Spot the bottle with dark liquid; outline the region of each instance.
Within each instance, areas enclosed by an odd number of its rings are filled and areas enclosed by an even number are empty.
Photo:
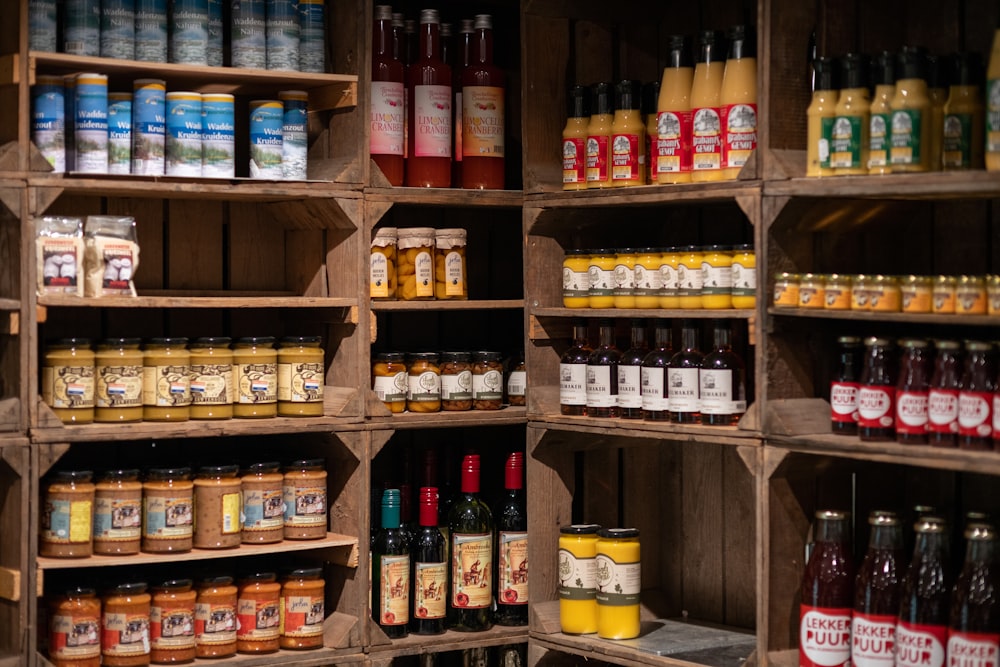
[[[991,524],[973,523],[966,528],[967,549],[964,564],[955,584],[952,597],[947,651],[950,665],[985,667],[997,664],[998,645],[1000,641],[1000,608],[997,597],[1000,592],[1000,583],[997,576],[995,528]]]
[[[405,107],[404,102],[404,66],[393,54],[392,7],[387,5],[376,5],[372,50],[372,73],[370,93],[371,111],[370,155],[391,185],[402,186],[404,179],[404,163],[403,152]]]
[[[615,327],[612,320],[604,319],[599,322],[599,336],[598,345],[589,356],[587,364],[586,405],[587,417],[616,418],[621,414],[618,405],[618,366],[621,354],[615,345]]]
[[[699,374],[703,361],[703,355],[699,350],[699,333],[696,322],[686,319],[682,325],[680,350],[672,357],[667,371],[669,390],[669,400],[671,422],[681,424],[698,424],[700,420]]]
[[[476,454],[464,455],[461,472],[461,491],[451,508],[449,518],[451,565],[448,590],[447,621],[451,629],[464,632],[488,630],[491,626],[490,609],[493,602],[493,537],[494,525],[491,511],[480,497],[480,457]]]
[[[410,562],[409,551],[400,530],[400,494],[398,489],[386,489],[383,493],[381,508],[381,527],[373,541],[371,558],[372,580],[372,617],[389,638],[401,638],[407,635],[410,601]]]
[[[892,341],[884,338],[871,337],[865,340],[865,362],[861,377],[858,395],[858,410],[859,416],[858,431],[861,441],[890,441],[895,439],[894,416],[895,380],[891,357]]]
[[[732,350],[730,325],[728,320],[717,320],[714,325],[713,338],[713,351],[704,357],[699,375],[701,422],[706,425],[735,425],[746,411],[745,367],[742,359]]]
[[[957,447],[958,417],[958,399],[962,370],[960,342],[946,340],[940,340],[935,342],[936,353],[933,373],[930,381],[928,393],[928,434],[930,443],[934,446],[949,447]]]
[[[642,400],[641,367],[644,359],[649,352],[646,340],[645,320],[635,319],[631,322],[630,348],[622,354],[618,367],[618,402],[621,419],[643,419]]]
[[[804,572],[801,589],[799,667],[849,667],[851,658],[851,624],[853,600],[854,573],[848,537],[848,515],[843,511],[818,511],[816,515],[814,545]]]
[[[496,544],[497,552],[495,560],[497,567],[497,604],[494,618],[497,624],[508,626],[528,625],[528,546],[527,517],[524,488],[524,453],[514,451],[508,457],[505,467],[504,497],[494,513],[497,526]]]
[[[472,56],[472,41],[475,30],[473,19],[462,19],[458,41],[456,60],[453,69],[454,122],[453,127],[455,128],[453,144],[454,145],[452,165],[452,184],[456,187],[461,186],[462,181],[463,143],[462,131],[463,121],[462,74],[465,68],[469,66]]]
[[[958,443],[960,448],[972,450],[989,450],[993,448],[992,436],[993,414],[992,416],[993,394],[996,389],[995,372],[992,356],[993,347],[991,343],[971,341],[965,343],[966,357],[958,397]]]
[[[586,393],[587,381],[587,366],[589,357],[592,350],[588,340],[586,320],[575,320],[573,326],[573,344],[562,356],[560,360],[560,410],[562,415],[582,416],[587,414],[587,397]]]
[[[674,353],[672,345],[672,328],[669,321],[659,320],[655,326],[654,347],[644,358],[640,372],[643,419],[647,421],[669,421],[670,417],[668,399],[669,395],[667,381],[667,367]]]
[[[851,435],[857,434],[858,425],[858,410],[857,401],[862,364],[862,347],[860,338],[853,336],[842,336],[837,339],[838,346],[837,367],[830,387],[831,421],[831,431],[836,434]]]
[[[928,440],[927,434],[929,381],[931,373],[928,345],[926,341],[917,339],[906,339],[899,342],[903,350],[896,393],[896,441],[903,444],[926,444]]]
[[[946,523],[939,517],[928,515],[918,519],[914,526],[916,541],[913,556],[901,587],[899,617],[896,630],[896,667],[943,667],[947,640],[951,586],[951,571],[948,559],[948,536]]]
[[[851,651],[852,664],[892,667],[894,662],[895,630],[900,603],[900,586],[904,573],[905,558],[903,548],[902,528],[896,515],[890,512],[876,511],[869,516],[870,531],[869,546],[858,569],[855,583]]]
[[[463,133],[462,148],[463,152],[462,187],[466,189],[503,189],[505,168],[505,136],[504,123],[505,79],[503,71],[493,63],[493,29],[492,16],[480,13],[475,18],[470,64],[461,73],[462,80],[463,127],[456,130]]]
[[[410,120],[405,180],[407,187],[449,187],[451,179],[452,123],[452,71],[441,59],[440,33],[438,10],[424,8],[421,12],[418,59],[407,68],[407,106]]]
[[[411,557],[412,567],[411,580],[413,592],[410,626],[412,632],[423,635],[444,633],[445,627],[448,562],[445,539],[438,527],[438,488],[422,486],[419,492],[419,528],[412,541]]]

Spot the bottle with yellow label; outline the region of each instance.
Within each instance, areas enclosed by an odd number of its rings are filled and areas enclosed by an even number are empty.
[[[868,168],[870,174],[879,175],[888,174],[892,171],[889,160],[891,120],[891,101],[895,92],[896,72],[894,55],[887,50],[877,56],[873,72],[874,92],[870,108],[869,121],[869,155]]]
[[[833,175],[833,169],[831,165],[831,148],[838,96],[835,78],[835,62],[833,58],[821,57],[814,60],[815,86],[811,103],[807,110],[807,154],[806,177],[816,177]]]
[[[599,524],[576,524],[561,527],[558,545],[558,567],[559,577],[558,588],[561,631],[567,634],[588,634],[597,632],[597,566],[596,561]]]
[[[397,288],[397,227],[385,227],[376,230],[371,244],[370,265],[370,297],[375,300],[396,300]]]
[[[56,416],[64,423],[88,424],[94,422],[95,398],[95,355],[91,348],[91,340],[82,338],[67,338],[50,343],[46,348],[43,362],[41,388],[42,398]]]
[[[725,66],[724,41],[720,33],[709,30],[700,32],[700,50],[694,71],[690,99],[692,111],[692,165],[691,182],[719,181],[723,179],[722,168],[722,144],[720,94]]]
[[[835,116],[830,139],[830,164],[836,175],[863,175],[868,173],[870,141],[870,111],[871,103],[868,86],[870,61],[867,56],[860,54],[847,54],[840,60],[840,82],[841,88],[835,111]]]
[[[630,639],[638,636],[640,629],[640,607],[641,573],[639,530],[632,528],[599,529],[596,551],[597,577],[597,632],[599,637],[607,639]]]
[[[592,113],[587,132],[586,149],[586,181],[588,190],[612,187],[611,146],[612,127],[615,113],[612,85],[608,83],[599,83],[593,86],[591,95]]]
[[[567,101],[567,122],[562,134],[563,190],[573,191],[586,189],[586,157],[588,129],[591,117],[589,91],[586,87],[577,85],[569,90]]]
[[[945,170],[978,169],[983,168],[984,132],[984,112],[981,83],[983,78],[981,57],[977,53],[967,52],[958,54],[954,57],[951,83],[949,96],[944,108],[943,144],[942,151],[942,165]]]
[[[644,185],[646,175],[646,130],[641,115],[640,82],[631,80],[623,80],[616,85],[616,104],[612,126],[611,147],[611,165],[612,187],[619,187]]]
[[[148,421],[185,421],[189,419],[191,399],[190,388],[190,354],[186,348],[188,342],[188,338],[153,338],[145,346],[143,369],[143,420]]]
[[[756,37],[755,30],[752,26],[736,25],[729,32],[729,52],[720,91],[722,160],[722,178],[728,180],[735,180],[743,167],[752,157],[757,146],[757,82]]]
[[[942,170],[942,160],[944,125],[944,108],[949,96],[950,82],[952,71],[952,60],[951,56],[927,54],[927,76],[928,96],[930,103],[929,117],[930,121],[929,152],[929,162],[928,169],[933,171]]]
[[[894,95],[891,102],[889,160],[893,173],[914,172],[923,172],[930,170],[932,125],[931,106],[927,84],[927,60],[926,51],[920,47],[905,46],[897,57],[897,78]]]

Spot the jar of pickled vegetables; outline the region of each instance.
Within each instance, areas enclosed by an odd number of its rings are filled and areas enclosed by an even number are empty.
[[[230,348],[231,339],[227,337],[204,337],[194,340],[190,347],[190,387],[191,397],[190,418],[198,420],[230,419],[233,415],[234,389],[233,372],[233,353]]]
[[[927,313],[931,312],[932,294],[931,278],[924,276],[908,275],[900,278],[901,310],[905,313]]]
[[[280,650],[280,600],[281,584],[277,582],[277,575],[272,572],[259,572],[241,578],[238,589],[237,614],[237,652],[249,654],[271,653]]]
[[[956,290],[956,303],[955,312],[959,315],[987,315],[987,296],[986,283],[983,277],[963,275],[959,278]]]
[[[936,314],[948,314],[955,313],[956,309],[956,297],[957,279],[953,276],[947,276],[939,275],[934,278],[932,284],[932,312]]]
[[[144,582],[133,582],[120,584],[106,592],[102,600],[102,666],[107,667],[141,667],[150,663],[150,609],[151,597]]]
[[[850,310],[851,306],[851,280],[849,276],[840,274],[830,274],[826,276],[824,291],[824,307],[829,310]]]
[[[443,411],[458,411],[471,410],[473,406],[473,375],[471,359],[471,354],[467,352],[442,352],[440,356],[441,360],[440,368],[441,406]]]
[[[414,353],[409,355],[408,376],[407,410],[420,413],[437,412],[441,411],[441,386],[439,362],[438,354],[433,353]]]
[[[636,307],[635,296],[635,275],[636,255],[633,249],[626,248],[615,250],[613,298],[614,307],[625,309]]]
[[[324,350],[320,347],[321,341],[320,336],[289,336],[281,339],[277,356],[278,386],[278,397],[277,412],[279,416],[292,417],[317,417],[324,415],[324,395],[325,373]]]
[[[215,576],[201,579],[197,585],[197,597],[195,611],[195,632],[196,652],[197,658],[221,658],[235,655],[237,644],[237,599],[238,591],[231,576]]]
[[[663,248],[661,256],[660,272],[661,276],[661,289],[659,301],[659,308],[666,309],[676,309],[680,307],[680,289],[678,275],[680,260],[680,252],[676,247]]]
[[[41,384],[42,399],[63,423],[87,424],[94,422],[95,394],[95,355],[91,348],[91,340],[84,338],[66,338],[48,344],[44,353]]]
[[[477,410],[498,410],[502,408],[503,392],[503,366],[501,362],[501,356],[499,352],[479,351],[473,353],[472,375],[473,407]]]
[[[733,307],[732,296],[732,274],[733,254],[731,246],[717,245],[711,245],[703,249],[703,255],[701,264],[702,278],[702,287],[701,308],[706,309],[728,309]]]
[[[820,309],[825,307],[825,290],[826,276],[821,274],[805,273],[800,276],[799,283],[799,294],[798,307],[808,309]]]
[[[869,290],[869,303],[872,311],[885,312],[899,312],[901,308],[901,292],[898,280],[895,276],[877,275],[872,278]]]
[[[865,274],[857,274],[851,277],[851,310],[860,311],[866,311],[871,309],[869,297],[869,293],[872,286],[871,283],[872,278]]]
[[[641,309],[654,309],[659,308],[659,300],[662,287],[662,277],[660,271],[662,252],[656,248],[642,248],[635,251],[634,284],[635,307]]]
[[[683,309],[702,309],[703,276],[702,267],[703,256],[702,249],[697,246],[690,245],[685,247],[679,252],[678,263],[678,285],[679,307]]]
[[[466,229],[438,229],[435,233],[435,259],[434,263],[435,279],[435,297],[440,300],[459,300],[468,298],[468,291],[466,265]]]
[[[328,520],[327,487],[327,475],[323,459],[307,459],[296,461],[287,466],[284,473],[283,488],[284,510],[284,539],[320,539],[326,537]]]
[[[986,280],[987,290],[987,311],[989,315],[996,315],[1000,314],[1000,275],[989,275]]]
[[[242,506],[241,481],[237,474],[239,470],[238,464],[216,466],[204,466],[200,468],[194,482],[194,498],[196,514],[193,543],[194,547],[205,549],[221,549],[238,547],[241,542],[241,522]]]
[[[323,625],[325,618],[325,586],[321,568],[301,568],[290,571],[283,577],[281,595],[281,627],[280,648],[294,650],[319,648],[323,646]]]
[[[630,639],[638,636],[640,628],[640,602],[641,576],[639,530],[630,528],[599,529],[596,551],[597,575],[597,632],[599,637],[607,639]]]
[[[395,300],[397,292],[397,227],[384,227],[376,230],[371,244],[370,265],[370,298],[377,300]]]
[[[120,469],[103,472],[95,486],[94,539],[94,553],[104,555],[126,555],[139,553],[142,534],[141,526],[143,489],[138,469]]]
[[[48,609],[48,655],[53,667],[101,667],[101,603],[92,587],[72,587],[64,593],[49,600]]]
[[[734,253],[731,270],[733,308],[742,309],[752,309],[756,307],[756,290],[757,286],[756,273],[756,258],[753,244],[742,244],[734,247]]]
[[[404,353],[398,352],[383,352],[376,354],[372,369],[373,381],[373,390],[380,401],[394,414],[405,412],[408,392],[408,379]]]
[[[780,272],[775,275],[773,305],[777,308],[793,308],[798,306],[799,302],[799,275],[787,272]]]
[[[143,353],[140,349],[140,338],[110,338],[102,341],[98,345],[95,357],[95,373],[96,381],[94,422],[137,422],[143,419]]]
[[[398,229],[398,239],[397,290],[396,295],[398,299],[410,301],[415,300],[434,300],[434,242],[435,232],[433,228],[418,227]]]
[[[193,544],[194,509],[193,504],[193,483],[190,479],[190,467],[178,468],[155,468],[148,471],[146,480],[143,485],[144,498],[143,509],[143,527],[142,550],[151,553],[182,552],[190,551]]]
[[[152,664],[175,664],[193,661],[196,656],[195,623],[195,609],[197,593],[192,589],[193,583],[191,579],[176,579],[165,581],[153,587],[150,614],[150,660]]]
[[[597,631],[597,566],[596,559],[599,524],[580,524],[560,527],[558,550],[560,624],[562,632],[569,634],[589,634]]]
[[[237,340],[234,349],[233,356],[236,392],[233,414],[237,418],[269,418],[277,415],[277,395],[278,389],[277,366],[277,353],[274,347],[275,339],[269,335],[259,337],[244,337]]]
[[[594,249],[589,252],[589,308],[614,308],[614,295],[615,281],[614,272],[616,264],[616,257],[613,250],[605,249]]]
[[[577,249],[565,250],[565,257],[563,263],[563,306],[567,308],[589,308],[589,276],[590,258],[589,251]]]
[[[92,471],[79,471],[56,471],[44,480],[44,489],[41,519],[39,554],[47,557],[66,558],[87,557],[94,551],[92,542],[95,487],[92,481]]]
[[[170,422],[187,421],[190,416],[191,395],[190,390],[190,355],[187,349],[188,339],[181,337],[176,338],[153,338],[145,345],[143,376],[143,420],[148,421],[159,421]]]

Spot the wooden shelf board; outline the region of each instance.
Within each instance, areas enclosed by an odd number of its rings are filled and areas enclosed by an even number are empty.
[[[206,663],[223,667],[266,667],[287,665],[291,667],[318,667],[335,664],[350,663],[360,663],[364,661],[365,657],[360,648],[344,649],[324,648],[308,650],[283,650],[273,653],[258,655],[239,655],[229,658],[210,660],[198,660],[197,663]],[[52,663],[39,653],[37,657],[37,664],[41,667],[53,667]],[[0,662],[0,667],[4,667],[4,663]]]
[[[470,311],[508,309],[524,309],[524,299],[512,299],[510,300],[445,300],[423,301],[371,301],[372,310],[378,312],[442,311]]]
[[[550,307],[536,307],[529,310],[529,314],[536,317],[550,317],[615,318],[683,319],[751,319],[756,315],[756,311],[752,309],[603,309]]]
[[[742,430],[735,426],[713,426],[685,425],[617,419],[604,419],[588,417],[575,417],[552,414],[539,415],[531,414],[528,418],[531,427],[577,432],[597,435],[636,438],[654,438],[658,440],[705,443],[740,446],[760,445],[760,433]]]
[[[358,306],[358,300],[350,298],[315,297],[297,296],[286,292],[265,294],[250,292],[149,292],[136,297],[108,297],[86,298],[51,294],[37,297],[39,305],[51,307],[106,308],[166,308],[189,309],[285,309],[296,308],[319,309],[351,308]]]
[[[8,447],[27,446],[31,441],[23,434],[15,431],[10,432],[0,432],[0,448]]]
[[[912,313],[814,309],[769,307],[767,311],[770,316],[816,319],[828,319],[862,321],[915,323],[963,326],[1000,326],[1000,316],[992,315],[967,315],[945,314],[916,314]]]
[[[451,630],[439,635],[420,635],[410,634],[406,638],[393,640],[388,644],[373,644],[370,648],[371,654],[381,660],[402,656],[430,653],[436,653],[525,642],[528,640],[528,626],[511,627],[495,625],[491,629],[480,632],[458,632]]]
[[[934,172],[922,174],[900,174],[880,176],[852,176],[821,178],[798,178],[781,181],[768,181],[763,184],[764,195],[807,197],[900,199],[993,198],[1000,197],[1000,174],[987,172],[982,170]]]
[[[577,191],[556,191],[525,195],[524,200],[525,207],[544,208],[566,208],[582,206],[636,206],[686,202],[695,203],[715,202],[732,200],[736,197],[760,193],[762,183],[752,180],[711,183],[639,186],[635,187]]]
[[[399,204],[468,207],[519,208],[524,204],[524,193],[519,190],[468,190],[453,188],[378,187],[368,187],[364,192],[366,201]]]
[[[20,310],[20,301],[16,299],[0,298],[0,312],[12,312]]]
[[[390,429],[395,430],[437,428],[452,428],[528,424],[526,408],[517,406],[507,406],[500,410],[443,411],[436,413],[405,413],[388,416],[375,416],[369,421],[373,430]]]

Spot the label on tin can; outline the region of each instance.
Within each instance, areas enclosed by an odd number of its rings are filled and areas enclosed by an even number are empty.
[[[108,113],[107,76],[95,74],[82,74],[77,77],[75,109],[76,172],[107,174],[108,166]]]
[[[135,23],[134,0],[101,0],[101,18],[100,51],[101,56],[116,59],[133,59],[135,52]]]
[[[279,93],[279,97],[283,103],[282,154],[282,172],[284,180],[307,180],[307,159],[308,147],[307,124],[307,94],[295,92],[291,93]]]
[[[164,175],[164,164],[166,122],[165,113],[165,83],[160,80],[145,79],[136,81],[134,85],[133,103],[132,156],[132,173],[136,175]]]
[[[32,89],[32,141],[53,168],[53,172],[60,173],[65,172],[66,166],[65,139],[65,109],[64,90],[61,77],[37,77],[38,82]]]
[[[324,0],[299,0],[300,27],[299,46],[299,72],[320,73],[325,72],[325,33]]]
[[[200,94],[188,92],[167,93],[166,148],[166,174],[174,176],[200,177],[202,172],[202,103]]]
[[[57,51],[57,0],[29,0],[28,6],[29,16],[29,50],[53,52]]]
[[[208,37],[206,55],[208,65],[214,67],[219,67],[223,66],[223,40],[224,24],[223,17],[222,0],[208,0]]]
[[[131,136],[132,122],[132,95],[128,93],[114,93],[109,95],[108,118],[108,174],[129,174],[131,170],[131,148],[132,140]]]
[[[298,0],[267,0],[266,11],[266,52],[267,70],[286,70],[297,71],[299,64],[300,22]]]
[[[149,62],[166,62],[168,53],[168,38],[166,0],[135,0],[135,60]]]
[[[233,178],[235,174],[234,118],[234,105],[233,96],[226,94],[204,94],[202,101],[202,176],[213,178]]]
[[[281,101],[251,101],[250,126],[250,178],[281,180],[283,175],[282,168],[283,141],[282,137],[283,125],[283,107]]]
[[[170,62],[200,65],[208,65],[207,53],[209,32],[208,23],[208,8],[206,0],[173,0],[173,10],[171,15],[170,48]]]
[[[100,31],[101,23],[100,0],[65,0],[65,14],[63,30],[64,36],[63,51],[69,54],[87,56],[100,56]]]
[[[265,69],[267,61],[266,55],[265,14],[265,0],[241,0],[233,3],[231,21],[231,66],[238,68],[248,68]]]

